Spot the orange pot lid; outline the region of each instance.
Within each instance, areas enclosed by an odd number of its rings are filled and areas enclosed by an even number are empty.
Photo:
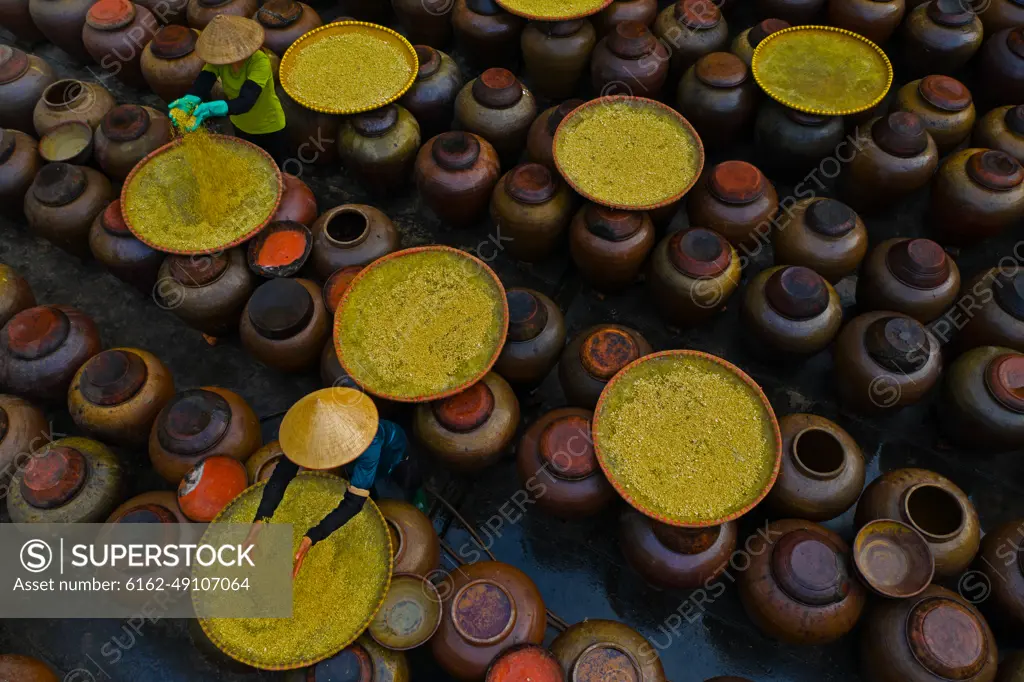
[[[179,505],[186,516],[195,522],[208,522],[213,520],[231,501],[245,490],[248,484],[246,468],[238,461],[230,457],[214,456],[204,460],[187,472],[179,485],[178,494]]]
[[[559,662],[550,651],[541,646],[530,644],[526,644],[513,647],[503,652],[492,662],[487,671],[485,682],[519,682],[526,680],[533,682],[564,682],[565,676]]]
[[[99,0],[89,9],[85,22],[91,27],[98,30],[110,31],[125,27],[134,20],[136,12],[134,4],[129,0]]]

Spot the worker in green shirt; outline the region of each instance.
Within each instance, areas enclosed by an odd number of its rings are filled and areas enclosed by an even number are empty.
[[[211,116],[229,116],[238,136],[259,146],[269,153],[279,165],[286,159],[287,151],[284,129],[286,122],[284,111],[276,93],[272,67],[268,55],[261,50],[265,33],[258,22],[248,18],[230,15],[217,15],[201,33],[196,43],[195,52],[206,64],[187,94],[169,105],[169,109],[178,109],[196,118],[188,130],[194,130]],[[227,100],[205,101],[219,78]]]

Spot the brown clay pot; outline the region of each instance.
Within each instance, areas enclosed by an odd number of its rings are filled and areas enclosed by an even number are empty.
[[[289,158],[282,163],[282,170],[297,175],[301,175],[304,165],[327,166],[335,164],[338,160],[337,148],[336,144],[341,117],[309,110],[295,102],[277,82],[276,91],[286,117],[286,132]]]
[[[977,121],[972,135],[971,146],[980,148],[995,149],[1006,153],[1024,164],[1024,105],[1009,105],[993,109]]]
[[[456,395],[434,402],[417,404],[413,421],[414,435],[430,454],[445,466],[460,473],[475,473],[495,463],[504,453],[514,437],[519,420],[519,403],[509,384],[495,372],[490,372],[480,381]]]
[[[651,345],[635,330],[625,326],[610,323],[591,326],[578,333],[565,348],[559,361],[558,370],[559,380],[568,404],[589,409],[594,408],[605,385],[617,372],[631,362],[653,352]]]
[[[26,195],[43,163],[38,151],[38,143],[32,136],[13,129],[0,129],[0,211],[8,215],[17,216],[22,212]]]
[[[1005,29],[1011,29],[1024,24],[1024,6],[1016,0],[993,0],[979,7],[979,17],[983,25],[985,37],[992,36]]]
[[[152,39],[159,27],[156,19],[148,9],[129,0],[98,0],[89,10],[82,32],[82,38],[85,49],[102,70],[127,85],[137,88],[145,88],[146,82],[142,75],[140,62],[143,49]]]
[[[786,216],[772,234],[775,262],[808,267],[834,284],[847,275],[855,273],[867,252],[868,234],[863,222],[855,212],[843,203],[832,199],[811,198],[800,200],[786,210]]]
[[[506,291],[509,309],[509,323],[508,338],[493,369],[513,385],[530,387],[540,384],[557,362],[565,342],[566,334],[564,317],[557,304],[541,292],[529,289],[511,288]]]
[[[21,682],[59,682],[59,678],[52,672],[50,667],[41,661],[25,656],[13,654],[2,654],[0,658],[0,673],[12,679]]]
[[[566,21],[550,22],[530,22],[522,32],[521,43],[526,72],[538,95],[555,100],[568,98],[576,92],[582,77],[586,73],[591,54],[597,42],[596,32],[592,23],[585,18]]]
[[[861,314],[846,324],[836,339],[834,353],[839,394],[843,404],[856,411],[869,414],[890,413],[921,400],[938,381],[942,364],[938,341],[916,319],[897,313],[881,311]]]
[[[787,519],[770,523],[763,532],[747,541],[761,551],[748,550],[750,567],[738,575],[739,596],[747,614],[758,629],[768,636],[790,644],[817,645],[833,642],[848,633],[858,621],[866,601],[865,589],[853,574],[850,549],[836,533],[809,521]]]
[[[323,346],[330,333],[331,323],[324,304],[320,289],[315,283],[307,279],[275,278],[259,286],[247,303],[240,322],[240,336],[243,347],[262,363],[284,372],[302,372],[314,366],[319,362]]]
[[[0,263],[0,328],[4,325],[16,314],[23,310],[36,306],[36,300],[29,284],[19,273],[9,266]]]
[[[834,422],[814,414],[791,414],[779,419],[783,455],[778,477],[766,500],[775,514],[784,518],[801,518],[822,523],[841,515],[857,501],[865,482],[865,462],[861,449],[851,435]]]
[[[131,523],[135,522],[152,523],[190,523],[189,519],[183,514],[179,506],[176,493],[169,491],[150,491],[131,498],[119,505],[104,522],[109,523]]]
[[[56,80],[56,75],[48,63],[35,55],[29,54],[11,46],[3,45],[0,48],[0,128],[14,129],[29,134],[34,134],[33,111],[44,90]]]
[[[310,260],[314,272],[319,280],[325,280],[336,270],[353,265],[366,265],[381,257],[398,249],[400,245],[400,236],[390,219],[382,212],[372,206],[357,204],[346,204],[326,210],[317,220],[312,227],[314,239]]]
[[[467,565],[452,575],[451,588],[444,594],[442,623],[431,641],[432,654],[445,671],[461,682],[472,682],[483,679],[487,666],[498,653],[515,644],[527,643],[542,644],[547,620],[543,598],[528,576],[515,567],[495,561],[484,561]]]
[[[110,177],[116,180],[123,181],[139,161],[172,139],[172,130],[169,118],[164,114],[152,108],[135,105],[120,105],[110,110],[97,128],[95,134],[95,156],[102,170]]]
[[[216,15],[225,14],[252,18],[258,10],[258,0],[189,0],[186,13],[188,25],[193,28],[203,30]]]
[[[289,173],[283,173],[283,191],[281,200],[271,221],[291,221],[300,223],[309,227],[315,224],[318,215],[316,198],[309,186],[299,178]]]
[[[843,142],[846,135],[842,117],[819,116],[790,109],[768,98],[764,98],[755,117],[754,134],[755,148],[763,165],[786,175],[802,179],[808,171],[818,166],[822,160],[837,153],[837,149]]]
[[[564,240],[565,231],[572,217],[574,194],[561,177],[547,167],[536,163],[527,163],[515,167],[501,178],[495,187],[491,198],[490,214],[502,238],[507,239],[503,247],[509,255],[522,261],[535,262],[546,260]]]
[[[340,387],[362,389],[343,368],[338,360],[332,338],[328,338],[320,357],[320,376],[323,387]],[[403,415],[407,404],[391,401],[375,396],[369,396],[377,407],[380,418],[396,419]]]
[[[96,0],[29,0],[29,13],[34,24],[49,42],[61,49],[74,60],[83,64],[91,62],[90,56],[86,50],[83,41],[83,29],[88,11]]]
[[[408,183],[421,141],[419,125],[411,113],[399,105],[390,105],[373,111],[346,118],[341,124],[338,135],[338,151],[342,164],[351,171],[360,182],[374,193],[382,195],[400,190]]]
[[[438,537],[430,518],[413,505],[403,501],[391,499],[382,499],[376,503],[387,524],[391,533],[393,556],[394,554],[393,574],[406,573],[427,577],[440,566],[440,545]]]
[[[917,114],[925,128],[935,142],[941,156],[951,152],[969,137],[975,121],[975,110],[970,92],[961,82],[947,76],[933,75],[906,84],[898,91],[895,109]]]
[[[775,17],[786,21],[795,26],[811,23],[815,23],[822,13],[826,4],[825,0],[758,0],[755,4],[758,16],[764,18]]]
[[[455,123],[462,129],[480,136],[492,144],[500,157],[503,166],[513,166],[522,152],[530,126],[537,114],[536,102],[533,96],[509,70],[493,68],[482,73],[480,77],[469,82],[461,90],[455,101]]]
[[[557,636],[550,646],[551,651],[560,663],[567,680],[574,682],[590,682],[600,680],[614,680],[619,678],[644,682],[668,682],[662,664],[653,646],[638,632],[626,625],[617,621],[598,619],[587,619],[571,626]]]
[[[909,71],[916,76],[927,74],[954,74],[964,67],[982,45],[983,35],[982,23],[968,5],[961,4],[958,0],[932,0],[911,10],[904,23],[904,34],[906,61]]]
[[[1024,355],[1007,348],[983,346],[967,351],[951,364],[945,376],[943,398],[940,404],[942,430],[963,447],[970,450],[1005,451],[1021,447],[1024,442],[1024,403],[1020,396],[1019,376],[1024,366]]]
[[[829,24],[848,30],[863,36],[877,45],[882,45],[887,42],[901,22],[906,10],[906,0],[828,0],[828,16]]]
[[[991,589],[991,595],[986,604],[986,608],[990,608],[996,618],[1018,629],[1024,620],[1024,553],[1021,549],[1021,541],[1024,534],[1024,520],[1016,519],[1003,524],[985,534],[980,546],[977,567],[988,578],[987,584]],[[999,681],[1018,682],[1024,675],[1024,658],[1018,653],[1007,658],[1001,667]]]
[[[139,291],[148,296],[153,294],[159,271],[165,257],[164,253],[155,250],[138,240],[129,230],[124,222],[119,199],[115,199],[94,219],[89,232],[89,247],[94,258],[118,278],[136,287]]]
[[[223,336],[237,329],[244,308],[256,284],[256,277],[248,267],[244,248],[235,248],[222,253],[205,256],[187,256],[171,255],[166,258],[160,268],[155,292],[159,305],[169,310],[188,325],[211,337]]]
[[[117,348],[99,353],[86,362],[75,375],[68,393],[68,409],[76,425],[103,442],[137,448],[144,447],[148,441],[152,425],[161,409],[174,395],[174,381],[169,369],[155,356],[145,351],[132,348]]]
[[[975,275],[964,287],[965,296],[969,293],[973,299],[966,323],[955,325],[961,327],[955,338],[956,350],[962,351],[981,346],[996,346],[1007,347],[1019,352],[1024,352],[1024,273],[1011,272],[1003,273],[996,267]],[[955,317],[951,322],[959,322]]]
[[[691,590],[704,586],[713,581],[728,567],[730,557],[736,548],[737,528],[735,521],[729,521],[722,525],[703,528],[681,528],[660,523],[630,508],[623,511],[619,523],[619,545],[629,564],[647,583],[663,589]]]
[[[252,409],[241,396],[227,389],[216,387],[203,387],[178,393],[166,404],[157,417],[149,437],[149,455],[155,471],[168,482],[176,486],[193,466],[204,459],[214,456],[226,456],[242,462],[262,445],[259,421]]]
[[[710,317],[722,307],[737,288],[741,277],[741,264],[735,249],[719,233],[703,228],[692,228],[668,235],[658,243],[652,253],[648,270],[647,281],[662,316],[669,324],[680,326],[696,324]]]
[[[422,138],[428,139],[450,129],[453,121],[455,100],[464,83],[462,74],[457,64],[448,54],[424,45],[417,45],[416,50],[419,61],[419,68],[415,82],[399,101],[415,118],[419,124]]]
[[[930,209],[930,219],[941,241],[956,245],[968,245],[999,234],[1019,221],[1024,214],[1024,167],[1013,157],[1000,151],[969,148],[948,156],[939,168],[932,186]]]
[[[1014,651],[1006,655],[1003,662],[999,666],[996,682],[1020,682],[1024,681],[1024,652],[1018,651]]]
[[[558,105],[545,110],[532,123],[528,132],[526,145],[527,157],[529,161],[542,164],[553,170],[557,170],[553,155],[553,145],[554,135],[558,126],[565,117],[584,102],[579,99],[569,99]]]
[[[455,0],[451,15],[455,37],[469,61],[480,69],[499,66],[510,67],[518,61],[520,42],[520,35],[526,23],[524,19],[506,12],[493,0]]]
[[[50,442],[51,430],[49,422],[43,412],[29,402],[13,395],[0,395],[0,486],[5,486],[17,469],[25,466],[31,453]]]
[[[83,121],[95,129],[109,110],[115,106],[114,98],[106,88],[96,83],[66,79],[53,82],[45,89],[33,112],[33,124],[38,135],[42,136],[60,124],[70,121]],[[39,0],[40,2],[57,3],[65,0]]]
[[[441,220],[456,227],[469,227],[481,219],[487,209],[493,189],[499,178],[500,170],[498,155],[491,143],[476,134],[459,131],[451,131],[432,138],[419,150],[414,169],[414,176],[417,187],[424,202]]]
[[[15,38],[28,45],[33,45],[40,42],[45,38],[33,21],[30,13],[28,0],[4,0],[0,5],[0,21],[4,27],[14,34]]]
[[[570,255],[584,279],[593,287],[603,292],[614,292],[627,286],[635,280],[655,243],[655,230],[648,213],[622,211],[588,203],[573,216],[569,231]]]
[[[988,106],[1011,104],[1018,104],[1024,96],[1024,29],[1017,27],[1003,29],[991,35],[980,52],[978,63],[982,94]]]
[[[614,0],[606,8],[592,18],[599,38],[602,38],[613,31],[616,25],[625,21],[636,21],[648,27],[652,26],[658,15],[658,5],[657,0]]]
[[[775,266],[761,272],[751,280],[744,293],[741,317],[746,329],[757,342],[777,351],[806,355],[817,353],[829,345],[839,330],[842,320],[842,309],[837,292],[828,282],[814,271],[802,266]]]
[[[955,261],[947,256],[938,243],[925,239],[896,238],[883,241],[869,255],[858,279],[856,298],[859,309],[863,311],[879,310],[900,312],[926,324],[941,316],[954,302],[960,290],[960,273]]]
[[[293,0],[268,0],[256,13],[255,17],[264,29],[264,41],[263,46],[282,57],[289,47],[302,35],[322,25],[322,21],[316,10],[304,3]]]
[[[402,27],[404,34],[410,42],[439,48],[446,47],[452,36],[452,22],[451,18],[454,2],[447,0],[392,0],[392,5]]]
[[[754,26],[744,30],[736,36],[730,47],[730,51],[741,59],[748,68],[751,66],[753,53],[758,44],[769,35],[780,30],[791,27],[789,22],[776,18],[771,18],[763,20]]]
[[[369,635],[364,633],[357,640],[339,653],[308,668],[288,671],[283,678],[283,682],[315,682],[351,679],[356,682],[410,682],[411,678],[410,664],[404,652],[389,650],[379,645]],[[208,648],[223,658],[227,657],[211,641]],[[202,634],[201,628],[196,628],[193,638]],[[252,672],[251,668],[244,672]]]
[[[187,22],[187,10],[188,0],[142,0],[136,3],[149,10],[161,27],[165,25],[175,25],[186,26]],[[144,47],[145,43],[141,45]]]
[[[670,56],[668,50],[645,24],[635,21],[624,21],[617,24],[611,32],[597,43],[591,55],[591,86],[599,96],[620,95],[631,95],[655,99],[660,95],[668,75],[670,64]]]
[[[691,225],[710,228],[722,235],[735,246],[745,245],[752,246],[767,237],[771,222],[778,210],[778,196],[774,187],[761,171],[751,164],[741,161],[727,161],[710,168],[689,194],[687,210]]]
[[[728,27],[717,4],[696,0],[678,0],[660,12],[653,26],[653,32],[662,42],[670,48],[670,71],[677,76],[683,73],[705,54],[726,50],[729,44],[729,34]]]
[[[722,146],[732,143],[749,129],[759,96],[756,84],[750,76],[748,68],[739,57],[727,52],[712,52],[699,58],[697,62],[685,72],[678,86],[676,102],[679,110],[694,126],[706,146]]]
[[[562,519],[584,518],[598,513],[616,499],[617,494],[602,472],[593,447],[591,432],[592,411],[570,407],[555,409],[543,415],[528,427],[519,443],[516,454],[519,479],[543,512]]]
[[[932,585],[916,597],[899,600],[880,600],[867,617],[860,640],[861,670],[864,678],[884,682],[929,682],[936,679],[954,679],[966,682],[991,682],[995,679],[998,656],[996,641],[986,621],[976,607],[959,595],[937,585]]]
[[[140,68],[143,76],[150,89],[166,103],[176,100],[186,94],[205,64],[194,51],[198,31],[184,26],[176,25],[168,25],[158,30],[151,41],[145,46],[140,59]]]
[[[68,252],[81,258],[90,257],[89,232],[92,222],[114,198],[114,192],[108,179],[100,173],[90,168],[61,163],[45,165],[37,174],[30,191],[25,195],[24,208],[27,221],[32,232]]]

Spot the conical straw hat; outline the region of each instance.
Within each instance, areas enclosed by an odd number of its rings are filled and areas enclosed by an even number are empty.
[[[318,470],[334,468],[351,462],[364,452],[377,432],[378,416],[376,406],[367,395],[355,389],[339,387],[332,387],[313,392],[303,397],[288,410],[280,426],[279,441],[284,454],[293,462],[305,468]]]
[[[205,62],[215,65],[226,65],[247,59],[262,47],[265,32],[258,22],[248,18],[231,15],[217,15],[201,32],[195,46],[195,53]]]

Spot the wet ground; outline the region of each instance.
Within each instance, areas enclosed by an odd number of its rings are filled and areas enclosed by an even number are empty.
[[[585,522],[561,522],[529,507],[520,519],[506,504],[520,487],[510,455],[473,481],[452,479],[436,471],[431,482],[453,502],[498,559],[518,566],[533,578],[551,609],[570,624],[587,618],[614,618],[635,627],[658,647],[669,678],[678,682],[729,674],[761,681],[857,680],[856,632],[830,647],[806,648],[780,645],[762,636],[745,617],[731,584],[734,570],[722,578],[727,588],[718,597],[651,589],[627,566],[615,540],[618,507]],[[646,288],[639,282],[618,296],[602,297],[580,280],[564,251],[547,263],[534,266],[518,263],[493,248],[494,227],[487,223],[457,232],[440,225],[412,192],[377,200],[336,167],[304,167],[303,178],[315,191],[321,210],[343,203],[370,203],[384,210],[400,229],[404,247],[435,242],[466,248],[490,262],[507,286],[529,286],[551,295],[565,311],[570,334],[597,322],[617,322],[639,329],[656,349],[693,348],[717,354],[740,366],[763,386],[777,413],[812,412],[836,420],[858,440],[868,461],[868,480],[892,468],[916,466],[938,470],[962,486],[977,507],[984,529],[1024,515],[1024,459],[1019,452],[984,457],[951,449],[936,432],[935,397],[885,419],[863,419],[837,406],[831,350],[802,361],[767,356],[750,345],[738,319],[737,295],[721,315],[697,329],[669,329],[657,318]],[[0,222],[0,260],[18,269],[30,282],[39,301],[75,306],[96,319],[106,347],[133,346],[156,352],[173,371],[178,389],[214,384],[240,392],[263,419],[265,440],[274,439],[280,415],[299,397],[320,385],[317,376],[284,376],[248,357],[233,338],[213,347],[171,314],[92,263],[84,263],[28,234],[20,222]],[[280,680],[280,674],[232,670],[196,651],[184,621],[149,622],[135,632],[120,620],[24,621],[0,622],[0,650],[40,657],[66,675],[65,682],[97,680],[136,682]],[[866,219],[873,244],[893,236],[929,236],[924,214],[927,191],[907,200],[889,216]],[[1011,254],[1019,231],[957,256],[965,278]],[[520,394],[524,427],[540,414],[565,403],[554,372],[534,394]],[[468,533],[441,508],[436,508],[435,525],[458,554],[471,561],[480,553]],[[125,452],[135,493],[162,487],[144,452]],[[89,74],[50,45],[36,49],[64,75],[89,79]],[[423,651],[412,653],[415,681],[446,680]],[[109,81],[118,101],[162,105],[153,95],[133,92]],[[838,284],[847,318],[854,316],[854,276]],[[734,149],[709,155],[708,163],[736,157],[758,162],[743,142]],[[752,259],[743,282],[772,263],[769,247]],[[741,522],[742,534],[756,531],[766,520],[757,509]],[[826,525],[851,539],[852,511]],[[57,431],[74,433],[66,412],[53,414]],[[1019,633],[1001,639],[1003,647],[1024,646]],[[781,198],[791,194],[793,186],[774,178]],[[754,22],[741,13],[732,33]],[[687,224],[682,210],[669,229]],[[445,556],[444,567],[454,571],[454,559]],[[322,12],[328,18],[339,15],[336,9]],[[898,66],[894,91],[902,82]]]

